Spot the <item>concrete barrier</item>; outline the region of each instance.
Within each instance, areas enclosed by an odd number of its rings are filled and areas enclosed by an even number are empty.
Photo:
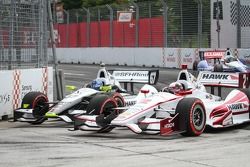
[[[20,107],[22,98],[24,97],[24,95],[31,91],[39,91],[45,93],[48,97],[51,102],[53,99],[53,71],[52,67],[44,67],[46,68],[32,69],[12,70],[0,71],[1,85],[2,85],[0,89],[0,118],[5,119],[7,115],[8,116],[12,116],[13,114],[13,110],[19,107]]]

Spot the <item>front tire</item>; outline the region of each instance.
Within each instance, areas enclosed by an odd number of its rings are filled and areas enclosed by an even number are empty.
[[[100,115],[96,117],[96,122],[99,127],[101,127],[100,131],[98,132],[105,133],[109,132],[114,128],[109,126],[110,122],[118,115],[118,112],[112,109],[118,107],[117,101],[112,97],[111,97],[108,95],[100,94],[102,95],[97,95],[92,98],[88,107],[87,108],[87,113],[92,115]]]
[[[33,115],[36,119],[37,117],[37,121],[33,122],[29,122],[29,123],[34,124],[39,124],[43,123],[46,119],[44,116],[46,112],[47,113],[49,109],[49,105],[45,103],[49,102],[48,101],[48,99],[46,95],[40,92],[28,92],[24,97],[22,101],[21,108],[29,109],[33,109]]]
[[[181,100],[180,101],[176,108],[176,112],[179,113],[179,120],[180,124],[179,125],[181,130],[185,130],[185,132],[181,133],[181,135],[186,136],[198,136],[202,134],[205,128],[206,124],[206,112],[203,104],[201,100],[197,98],[185,98]]]

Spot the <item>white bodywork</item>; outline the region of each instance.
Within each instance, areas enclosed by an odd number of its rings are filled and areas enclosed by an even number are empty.
[[[177,81],[183,81],[188,82],[188,89],[181,94],[173,94],[166,92],[160,92],[149,95],[142,99],[137,100],[136,104],[130,107],[113,119],[109,125],[114,127],[118,126],[127,127],[136,133],[146,133],[155,134],[160,133],[160,122],[167,118],[171,118],[176,112],[176,107],[179,101],[184,98],[192,97],[200,99],[203,102],[206,113],[206,125],[216,128],[230,126],[235,124],[239,124],[244,122],[249,121],[249,100],[247,96],[242,92],[238,90],[234,90],[229,93],[225,100],[223,100],[219,97],[206,92],[206,90],[203,85],[199,82],[189,73],[185,69],[179,73]],[[90,116],[86,115],[80,115],[75,118],[83,123],[77,127],[82,130],[99,130],[102,128],[97,125],[95,115]],[[147,89],[153,89],[153,86],[148,86]]]
[[[71,110],[76,105],[82,102],[83,98],[93,96],[103,92],[90,88],[84,87],[68,95],[60,101],[53,106],[51,108],[46,114],[46,117],[51,118],[60,118],[64,120],[66,122],[72,122],[71,118],[69,118],[68,113],[70,109],[70,113],[71,114],[79,114],[86,113],[86,111],[77,111]],[[100,80],[106,85],[116,86],[120,91],[125,92],[127,91],[123,89],[120,84],[120,79],[122,83],[123,82],[132,82],[147,83],[151,80],[153,85],[156,81],[155,80],[156,74],[152,73],[150,77],[149,75],[149,71],[145,70],[141,71],[116,71],[112,72],[117,76],[117,79],[107,71],[103,64],[102,63],[101,67],[98,72],[97,75],[96,79]],[[124,101],[126,106],[130,106],[135,104],[139,99],[145,98],[145,96],[142,92],[137,95],[132,95],[128,93],[120,93],[123,98]],[[23,115],[22,117],[17,119],[17,120],[29,122],[36,121],[36,119],[33,115],[33,109],[25,109],[21,108],[14,111],[17,112],[24,114]],[[148,95],[150,95],[156,93],[157,91],[154,87],[149,93]],[[121,75],[126,75],[126,78],[121,80]],[[148,88],[148,84],[143,87]],[[148,78],[151,77],[150,79]]]

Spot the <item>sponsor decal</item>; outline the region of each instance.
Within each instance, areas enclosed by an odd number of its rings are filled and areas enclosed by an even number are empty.
[[[185,54],[183,58],[183,62],[188,63],[192,63],[193,62],[193,58],[191,57],[191,53],[187,53],[189,54]]]
[[[250,54],[244,54],[243,57],[244,58],[239,60],[242,61],[247,64],[250,64]]]
[[[22,91],[31,91],[32,89],[32,85],[26,85],[28,86],[22,85]]]
[[[164,128],[171,128],[175,126],[174,122],[170,123],[168,123],[164,125]]]
[[[143,103],[146,104],[152,101],[152,99],[142,99],[142,101],[141,99],[139,103]]]
[[[37,34],[36,32],[29,31],[25,31],[23,32],[24,34],[24,44],[35,44],[36,40]]]
[[[125,101],[125,106],[131,106],[136,104],[136,101],[127,101],[126,103]]]
[[[168,62],[176,62],[176,60],[173,52],[171,53],[169,53],[167,58],[166,58]]]
[[[206,52],[204,53],[204,57],[207,59],[212,58],[222,58],[224,56],[225,52],[223,51],[213,51],[215,52],[211,51]]]
[[[212,74],[208,73],[204,73],[201,78],[204,79],[214,79],[218,80],[216,79],[223,80],[234,80],[238,79],[238,77],[233,75],[225,74],[218,74],[210,73]]]
[[[148,77],[148,73],[133,72],[116,72],[114,75],[114,77]]]
[[[242,56],[245,58],[250,58],[250,54],[246,54]]]
[[[9,102],[10,102],[10,94],[4,93],[6,94],[1,94],[0,97],[0,104],[5,104]]]
[[[21,99],[29,92],[31,92],[33,90],[32,85],[22,85],[21,88],[22,95],[21,93]]]
[[[243,103],[235,103],[227,105],[228,109],[234,112],[244,111],[248,109],[248,105],[247,105]]]

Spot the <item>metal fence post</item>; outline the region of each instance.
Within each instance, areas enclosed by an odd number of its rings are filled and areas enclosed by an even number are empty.
[[[149,13],[149,17],[150,21],[149,19],[150,23],[150,33],[149,31],[150,35],[150,42],[149,46],[152,47],[152,25],[151,21],[152,17],[152,6],[151,2],[148,3]]]
[[[43,20],[41,19],[39,23],[39,31],[38,29],[39,34],[37,36],[38,40],[37,38],[36,40],[38,44],[38,46],[37,44],[38,48],[37,50],[38,52],[37,57],[38,55],[37,60],[37,67],[39,68],[41,67],[42,53],[43,41],[44,40],[43,37],[42,31],[43,32],[42,28],[42,24]],[[42,19],[43,17],[43,5],[39,5],[39,15]],[[32,5],[33,11],[34,9],[34,5]],[[33,15],[32,17],[35,19]]]
[[[202,19],[203,21],[202,16],[202,0],[198,0],[198,47],[201,48],[202,36]]]
[[[110,12],[110,38],[109,36],[110,42],[110,47],[113,47],[113,10],[111,6],[110,5],[106,5],[107,9],[108,8]]]
[[[219,19],[220,14],[219,1],[217,0],[216,14],[217,26],[217,31],[216,29],[217,33],[217,40],[218,44],[217,42],[218,46],[217,44],[218,48],[220,48],[220,22],[219,21],[220,17]]]
[[[136,38],[135,41],[136,39],[135,43],[135,47],[138,47],[139,45],[139,6],[133,1],[130,2],[135,6],[136,10],[136,27],[135,38]]]
[[[101,31],[99,30],[101,30],[100,26],[101,22],[100,24],[101,18],[100,8],[98,6],[97,10],[98,18],[98,47],[101,47]]]
[[[87,28],[86,32],[86,36],[87,40],[86,38],[87,41],[86,43],[88,48],[90,45],[90,13],[89,9],[88,9],[84,7],[81,8],[85,11],[86,11],[87,15],[87,25],[86,30]]]
[[[12,63],[11,65],[12,59],[13,54],[14,56],[14,47],[13,49],[14,45],[14,18],[16,13],[15,10],[15,1],[13,0],[11,0],[11,26],[10,24],[11,28],[9,30],[9,41],[8,56],[8,70],[11,70],[12,68]]]
[[[237,40],[237,48],[241,48],[241,15],[240,17],[241,13],[240,15],[241,11],[240,9],[241,5],[241,1],[239,0],[236,1],[237,5],[237,38],[236,36]]]
[[[65,10],[64,9],[64,13],[66,13],[66,19],[67,17],[66,23],[67,21],[66,32],[66,47],[69,47],[69,12]]]
[[[62,97],[61,86],[59,82],[60,81],[59,77],[58,68],[58,64],[56,52],[56,46],[55,39],[53,31],[54,31],[53,24],[52,12],[51,11],[50,0],[48,2],[47,10],[48,8],[48,17],[49,21],[50,35],[52,46],[53,61],[55,70],[55,77],[57,93],[57,99],[60,100],[64,97]]]
[[[160,1],[163,7],[163,22],[164,26],[163,24],[164,31],[163,29],[164,34],[163,32],[164,36],[164,47],[167,47],[168,45],[168,41],[167,43],[168,38],[167,40],[168,36],[167,38],[167,31],[168,33],[167,29],[168,31],[167,26],[167,12],[168,8],[167,7],[167,3],[163,0]]]
[[[181,42],[180,45],[182,45],[178,47],[183,47],[183,4],[182,0],[180,0],[180,10],[181,24]]]

